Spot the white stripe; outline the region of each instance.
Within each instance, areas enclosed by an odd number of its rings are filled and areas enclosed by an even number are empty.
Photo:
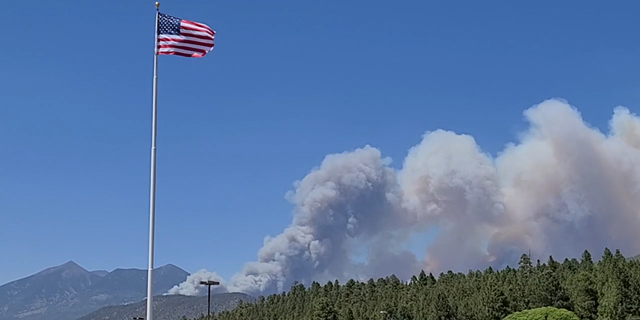
[[[208,39],[206,40],[198,38],[181,36],[171,35],[162,35],[158,37],[158,41],[165,41],[165,40],[169,41],[173,41],[188,40],[200,43],[204,45],[213,45],[214,41],[213,39]]]
[[[213,38],[214,37],[210,34],[205,32],[191,30],[183,29],[181,27],[180,32],[182,34],[187,34],[201,36],[209,38]]]
[[[200,52],[190,51],[177,48],[161,48],[157,51],[166,53],[173,52],[181,53],[190,55],[195,54],[201,55],[204,53]],[[208,50],[207,52],[209,52]]]
[[[203,50],[205,51],[209,51],[211,50],[213,46],[204,46],[196,45],[174,41],[170,41],[164,40],[163,41],[159,41],[158,44],[159,46],[166,45],[176,45],[190,48]]]
[[[187,26],[191,28],[200,29],[198,30],[204,31],[212,34],[213,30],[207,26],[206,28],[204,27],[199,26],[195,24],[191,24],[183,23],[181,21],[181,25],[183,25]]]
[[[213,44],[214,42],[214,38],[207,39],[195,38],[197,37],[184,36],[184,38],[183,39],[197,42],[205,44]]]

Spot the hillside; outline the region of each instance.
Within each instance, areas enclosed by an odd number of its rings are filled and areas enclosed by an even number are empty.
[[[146,297],[146,287],[147,271],[136,269],[117,269],[111,272],[101,271],[88,271],[72,261],[49,268],[27,277],[0,286],[0,320],[51,320],[73,320],[105,306],[137,302]],[[162,294],[168,291],[171,287],[184,281],[189,273],[173,265],[167,265],[154,270],[154,294]]]
[[[207,296],[201,297],[177,295],[162,296],[154,297],[154,319],[161,320],[176,320],[185,317],[191,319],[207,313]],[[80,318],[77,320],[101,320],[124,319],[131,319],[135,317],[144,317],[146,313],[146,300],[140,302],[128,305],[104,307],[86,316]],[[221,311],[233,309],[238,303],[238,301],[253,302],[255,299],[245,294],[237,293],[224,293],[222,294],[216,294],[211,296],[212,313],[216,313]]]
[[[551,256],[545,263],[530,260],[529,256],[524,254],[515,268],[508,267],[498,271],[488,268],[483,271],[470,271],[466,273],[447,272],[436,276],[422,272],[406,284],[394,276],[361,282],[351,280],[343,284],[332,282],[322,285],[314,282],[308,289],[301,285],[294,285],[287,294],[272,295],[254,304],[243,305],[233,310],[216,315],[213,320],[257,320],[364,319],[400,319],[407,320],[430,319],[499,320],[515,312],[544,307],[567,309],[583,320],[607,319],[612,320],[638,319],[640,315],[640,260],[626,259],[618,250],[614,254],[607,248],[598,262],[594,262],[589,252],[585,251],[580,259],[566,259],[562,262],[555,261]]]

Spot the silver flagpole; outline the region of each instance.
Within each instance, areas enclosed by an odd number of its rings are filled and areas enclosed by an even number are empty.
[[[159,2],[155,2],[156,12],[154,51],[152,107],[152,132],[151,149],[150,182],[149,227],[149,241],[148,264],[147,295],[147,301],[146,320],[153,320],[153,279],[154,257],[154,244],[155,222],[155,205],[156,183],[156,138],[157,132],[156,128],[157,124],[157,78],[158,50],[157,46],[158,38]]]

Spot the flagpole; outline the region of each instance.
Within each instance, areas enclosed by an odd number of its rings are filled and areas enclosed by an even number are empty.
[[[156,13],[154,49],[153,78],[152,109],[152,127],[151,150],[150,180],[149,219],[149,239],[147,291],[146,320],[153,320],[153,279],[154,257],[155,216],[156,177],[156,156],[157,114],[157,78],[158,50],[157,46],[158,40],[159,2],[155,2]]]

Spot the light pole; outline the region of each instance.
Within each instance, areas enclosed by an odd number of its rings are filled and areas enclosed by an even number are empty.
[[[210,304],[211,290],[211,286],[213,285],[217,285],[221,284],[217,281],[209,280],[205,281],[200,281],[201,286],[202,285],[206,285],[208,288],[208,306],[207,311],[208,309],[208,314],[207,319],[210,319],[211,310],[210,309]]]

